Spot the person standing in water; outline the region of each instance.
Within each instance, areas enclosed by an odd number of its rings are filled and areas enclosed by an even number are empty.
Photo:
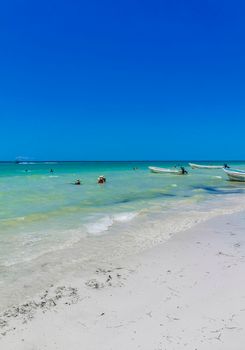
[[[180,167],[181,171],[181,174],[185,175],[189,173],[187,171],[184,167]]]
[[[98,184],[104,184],[106,182],[106,178],[103,176],[99,176],[99,177],[97,181]]]

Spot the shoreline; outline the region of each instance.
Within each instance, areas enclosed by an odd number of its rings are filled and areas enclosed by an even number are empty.
[[[185,349],[231,349],[242,350],[245,339],[245,331],[242,325],[245,324],[245,289],[243,281],[243,269],[245,261],[245,239],[243,235],[245,223],[244,211],[238,213],[222,215],[197,224],[190,229],[177,233],[164,243],[126,259],[113,260],[110,264],[103,263],[95,269],[93,273],[88,272],[79,279],[72,277],[56,286],[51,286],[37,298],[18,307],[9,308],[0,318],[0,343],[5,350],[64,349],[70,347],[74,350],[84,347],[88,350],[100,348],[100,350],[117,349]]]
[[[56,285],[63,279],[68,279],[82,276],[91,273],[96,267],[118,259],[124,261],[151,249],[188,230],[217,216],[230,214],[244,210],[244,195],[234,196],[229,196],[203,201],[197,204],[191,202],[187,199],[173,202],[167,210],[161,206],[156,206],[140,212],[130,220],[119,220],[108,227],[108,232],[87,236],[82,232],[59,230],[52,232],[43,232],[45,241],[48,236],[51,242],[56,237],[68,237],[66,242],[47,246],[47,251],[35,256],[35,249],[39,247],[39,239],[35,245],[35,234],[33,243],[29,235],[24,236],[20,235],[14,242],[24,249],[19,257],[21,259],[18,263],[18,256],[10,255],[10,259],[14,258],[17,262],[0,266],[2,275],[0,298],[0,313],[12,305],[25,303],[26,299],[32,300],[38,292],[47,289],[51,285]],[[107,218],[111,221],[114,214]],[[41,235],[36,238],[41,239]]]

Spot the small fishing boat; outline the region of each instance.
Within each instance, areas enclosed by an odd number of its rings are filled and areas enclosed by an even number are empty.
[[[222,169],[228,166],[226,165],[202,165],[191,163],[188,164],[190,165],[192,169]]]
[[[171,169],[167,168],[153,167],[150,166],[149,168],[151,172],[156,173],[171,174],[182,175],[188,172],[183,172],[183,170],[185,171],[184,167],[183,169]]]
[[[234,181],[236,181],[245,182],[245,170],[235,169],[223,169],[226,174],[228,175],[229,179],[229,180]]]

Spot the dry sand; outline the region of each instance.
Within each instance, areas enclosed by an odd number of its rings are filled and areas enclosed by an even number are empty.
[[[57,286],[51,286],[33,300],[5,311],[0,317],[0,349],[5,350],[98,350],[165,350],[184,349],[245,350],[245,213],[241,212],[236,214],[220,216],[198,225],[187,231],[176,234],[168,241],[152,249],[124,261],[114,261],[102,266],[77,280],[64,281]]]

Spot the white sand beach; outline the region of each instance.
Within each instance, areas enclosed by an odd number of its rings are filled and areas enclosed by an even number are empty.
[[[106,265],[99,266],[80,278],[67,280],[40,293],[34,300],[20,306],[9,309],[0,316],[1,335],[0,340],[0,348],[4,350],[82,350],[117,350],[121,349],[134,350],[173,350],[177,349],[198,350],[244,350],[245,339],[245,212],[240,212],[230,215],[222,215],[199,224],[184,232],[179,232],[166,242],[136,256],[122,260],[115,259]]]

